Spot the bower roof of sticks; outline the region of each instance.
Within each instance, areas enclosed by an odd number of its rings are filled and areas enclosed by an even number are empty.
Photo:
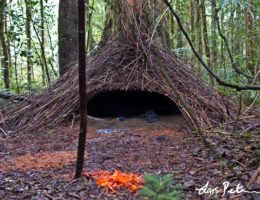
[[[182,103],[179,98],[181,96],[185,104],[191,108],[194,115],[202,127],[210,127],[221,123],[233,121],[235,117],[235,107],[233,103],[219,94],[209,86],[182,60],[175,55],[172,51],[165,48],[160,44],[159,40],[153,38],[154,34],[141,27],[140,16],[139,20],[135,20],[130,29],[124,30],[113,39],[108,41],[103,47],[87,58],[87,80],[88,100],[101,92],[116,91],[146,91],[159,93],[169,98],[176,104],[187,119],[192,122],[189,114]],[[78,69],[77,64],[72,64],[64,75],[59,80],[52,84],[40,94],[31,98],[33,103],[23,102],[12,109],[6,110],[0,122],[1,127],[7,130],[24,132],[45,127],[51,127],[56,125],[76,114],[79,109],[78,86]],[[177,89],[177,91],[172,90],[172,83]],[[132,15],[133,19],[137,17]]]

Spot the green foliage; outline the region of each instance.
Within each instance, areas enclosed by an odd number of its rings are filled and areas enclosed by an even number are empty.
[[[41,64],[42,66],[42,55],[40,46],[40,42],[37,36],[41,35],[41,30],[44,28],[45,34],[45,53],[51,81],[57,79],[58,63],[58,36],[57,31],[58,5],[58,1],[54,0],[44,0],[44,27],[41,26],[40,0],[30,0],[30,7],[32,11],[31,33],[32,45],[32,50],[27,50],[27,41],[25,27],[26,21],[25,4],[25,0],[7,0],[7,4],[5,9],[6,19],[6,37],[8,45],[10,48],[10,80],[11,90],[16,93],[18,85],[20,93],[24,93],[28,92],[26,60],[29,56],[31,58],[33,71],[32,76],[33,81],[30,87],[35,88],[43,87]],[[248,31],[246,25],[246,20],[245,11],[249,12],[253,19],[253,28],[255,45],[252,47],[255,55],[250,58],[256,69],[255,71],[259,71],[260,55],[260,47],[259,43],[260,39],[260,1],[252,0],[216,0],[216,7],[221,9],[218,14],[221,31],[227,38],[232,54],[240,69],[248,75],[252,75],[247,67],[247,56],[246,51]],[[243,76],[236,73],[232,67],[226,48],[216,29],[213,33],[213,17],[212,13],[213,9],[211,0],[206,0],[203,5],[205,6],[205,14],[207,27],[208,43],[211,52],[215,51],[216,55],[215,61],[210,63],[212,70],[220,77],[224,80],[242,85],[251,84],[253,80],[249,80]],[[184,27],[190,36],[194,37],[193,45],[197,50],[202,49],[198,52],[206,61],[203,38],[204,34],[202,31],[202,19],[198,20],[198,8],[197,1],[193,1],[194,10],[190,9],[190,1],[174,1],[173,5],[180,17]],[[88,52],[92,52],[93,48],[97,47],[100,40],[101,40],[106,16],[105,7],[109,4],[111,4],[111,0],[104,0],[100,1],[94,0],[88,2],[88,12],[86,23],[86,30],[90,32],[92,44]],[[172,23],[168,20],[165,30],[170,34],[170,41],[172,50],[180,57],[189,62],[204,80],[210,83],[209,75],[197,62],[190,48],[178,27],[176,23]],[[222,94],[227,96],[237,101],[237,92],[226,88],[220,87],[217,83],[214,87]],[[254,92],[249,92],[243,96],[244,105],[249,105],[253,102],[256,96]],[[4,88],[3,79],[3,72],[0,65],[1,80],[0,78],[0,87]],[[193,32],[191,30],[191,19],[193,19],[195,26]],[[172,18],[167,13],[164,20]],[[256,105],[260,105],[260,100],[256,100]],[[0,58],[2,58],[2,49],[0,49]],[[200,38],[198,32],[202,33]],[[259,84],[256,79],[255,84]]]
[[[141,200],[176,200],[180,199],[181,195],[181,186],[179,185],[175,185],[173,181],[173,176],[170,174],[162,176],[155,174],[146,174],[144,175],[145,183],[145,187],[139,192],[138,199]]]
[[[19,85],[19,93],[27,93],[29,90],[38,88],[43,86],[42,79],[42,70],[41,68],[42,62],[41,42],[37,36],[39,36],[42,29],[41,23],[40,6],[40,0],[29,0],[30,8],[32,12],[31,31],[32,48],[28,51],[27,46],[27,40],[25,27],[26,23],[25,1],[13,1],[7,0],[7,4],[5,9],[6,19],[6,36],[10,53],[10,65],[9,69],[11,73],[10,79],[11,85],[10,92],[18,92],[17,88]],[[58,68],[58,62],[57,53],[58,49],[57,42],[57,5],[54,5],[54,1],[44,0],[44,14],[45,48],[45,54],[50,74],[51,80],[57,78],[52,72]],[[27,58],[31,57],[33,71],[32,74],[32,82],[29,88],[27,81]],[[0,79],[0,87],[3,88],[3,79]],[[1,49],[0,51],[0,58],[1,56]]]

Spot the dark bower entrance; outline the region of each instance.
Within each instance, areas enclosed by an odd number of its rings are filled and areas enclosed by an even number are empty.
[[[179,109],[174,102],[167,97],[163,95],[154,92],[140,91],[108,91],[110,92],[105,92],[98,94],[89,100],[88,105],[88,114],[95,117],[111,117],[124,116],[129,117],[139,115],[146,112],[151,110],[158,114],[158,115],[165,116],[180,114],[181,113]]]

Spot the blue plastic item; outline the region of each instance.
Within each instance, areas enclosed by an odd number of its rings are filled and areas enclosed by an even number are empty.
[[[124,116],[120,116],[119,115],[118,120],[122,122],[125,121],[126,118]]]

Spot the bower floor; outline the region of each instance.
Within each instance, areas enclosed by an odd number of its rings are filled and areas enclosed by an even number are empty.
[[[208,180],[211,187],[221,187],[221,183],[228,179],[232,184],[237,185],[234,176],[226,170],[223,170],[219,163],[215,159],[202,145],[200,139],[188,133],[185,120],[181,116],[161,117],[159,122],[147,123],[142,118],[128,118],[123,122],[116,119],[109,119],[98,121],[91,119],[89,123],[87,141],[87,153],[85,161],[85,171],[88,172],[94,170],[110,170],[119,169],[124,172],[131,172],[142,174],[145,172],[162,174],[166,174],[170,173],[174,174],[175,182],[180,183],[184,186],[184,190],[182,199],[213,199],[207,195],[199,196],[195,189],[204,186]],[[41,131],[34,133],[29,133],[19,137],[13,138],[1,139],[0,148],[0,199],[6,200],[9,199],[56,199],[100,199],[104,200],[109,199],[135,199],[135,195],[125,190],[119,191],[116,195],[112,195],[102,188],[98,187],[93,180],[89,180],[84,178],[73,182],[79,126],[76,122],[73,127],[57,127],[51,130]],[[234,157],[237,163],[237,170],[243,172],[245,180],[249,181],[253,171],[240,158],[244,157],[244,152],[237,147],[230,145],[227,147],[220,145],[218,151],[224,151],[226,155],[236,154]],[[106,128],[119,128],[117,133],[98,133],[97,130]],[[242,195],[237,195],[236,199],[247,199],[247,197]],[[219,142],[215,139],[215,143]]]

